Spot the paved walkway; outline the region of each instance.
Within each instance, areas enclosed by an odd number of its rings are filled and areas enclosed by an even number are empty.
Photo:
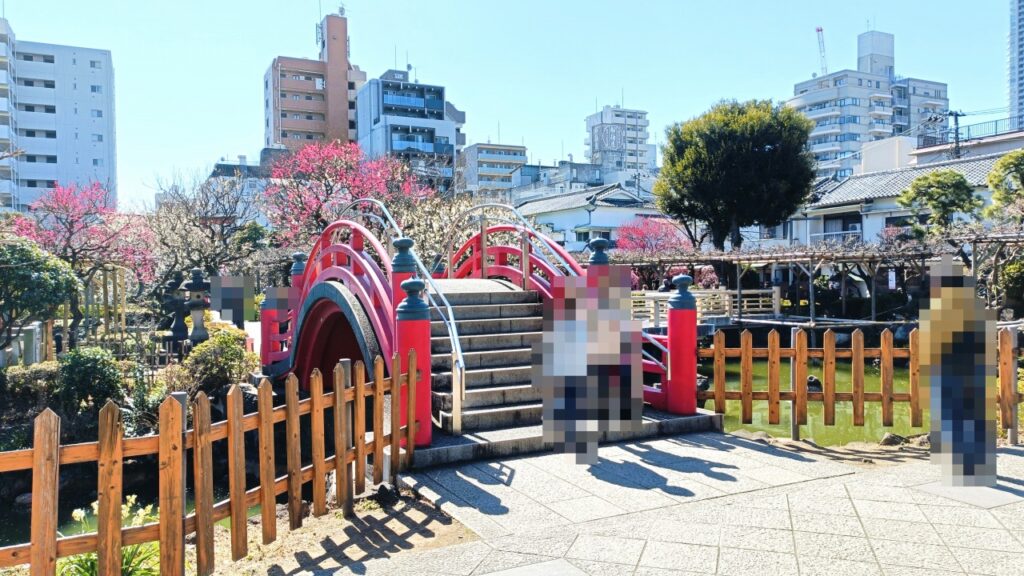
[[[405,477],[405,481],[481,536],[478,541],[367,562],[359,567],[362,574],[524,574],[607,575],[705,574],[783,576],[792,574],[916,576],[954,574],[1024,575],[1024,501],[985,509],[928,493],[923,487],[938,480],[938,469],[922,459],[895,466],[856,467],[819,456],[785,450],[723,434],[710,433],[601,447],[599,465],[581,467],[562,455],[549,454],[443,468]],[[1024,449],[1005,449],[998,458],[1001,482],[1024,489]]]

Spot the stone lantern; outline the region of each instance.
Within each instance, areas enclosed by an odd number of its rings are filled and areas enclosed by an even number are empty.
[[[210,283],[203,278],[202,270],[194,267],[191,271],[191,279],[181,284],[181,289],[188,291],[189,297],[186,305],[190,312],[193,323],[192,331],[188,338],[194,346],[210,338],[204,323],[204,311],[210,308],[209,293]]]

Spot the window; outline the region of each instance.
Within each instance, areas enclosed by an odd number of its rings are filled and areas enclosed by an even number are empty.
[[[98,118],[102,118],[103,114],[102,110],[98,109],[92,109],[90,112],[91,117]]]
[[[285,112],[281,112],[280,115],[281,118],[287,118],[287,113]]]
[[[97,69],[101,69],[102,67],[101,61],[97,60],[90,60],[90,68]]]
[[[300,95],[296,94],[293,94],[292,97],[293,100],[297,101],[301,99]]]
[[[46,156],[46,163],[52,164],[56,164],[57,162],[57,156],[53,155],[49,155],[51,156]]]
[[[349,123],[349,129],[356,129],[356,121],[352,120],[350,120]]]
[[[292,79],[295,80],[300,80],[303,78],[299,75],[295,74],[296,75],[292,75]]]
[[[313,100],[313,96],[311,95],[306,95],[305,98],[305,100]]]
[[[90,85],[90,92],[93,93],[102,93],[102,86],[98,85]]]
[[[98,143],[103,142],[103,135],[101,134],[92,134],[91,137],[91,141],[94,142]]]
[[[55,106],[45,106],[43,110],[44,113],[51,114],[55,114],[56,110]]]
[[[880,81],[875,81],[875,87],[876,89],[880,89]]]
[[[281,92],[280,94],[280,98],[287,98],[287,96],[285,92]]]
[[[577,242],[588,242],[590,238],[589,237],[589,232],[583,231],[578,231],[575,233]]]
[[[56,131],[45,131],[45,138],[52,139],[56,139],[57,135]]]
[[[95,167],[102,167],[103,165],[103,160],[99,158],[96,158],[92,159],[92,165]]]
[[[22,110],[26,112],[35,112],[36,110],[34,105],[22,105]]]
[[[348,105],[348,109],[351,110],[355,110],[356,108],[356,103],[353,101],[349,101]]]
[[[350,90],[354,90],[355,88],[355,83],[353,82],[348,82],[348,89]]]
[[[43,87],[46,88],[55,88],[55,81],[47,80],[43,82]]]

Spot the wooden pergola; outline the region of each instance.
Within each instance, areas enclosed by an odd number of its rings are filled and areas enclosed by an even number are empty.
[[[810,319],[813,324],[815,317],[815,302],[814,275],[826,265],[838,268],[842,278],[841,294],[845,311],[846,297],[846,279],[852,268],[858,268],[870,283],[871,319],[875,320],[877,315],[874,280],[879,269],[884,266],[910,266],[922,274],[927,260],[942,253],[942,247],[913,243],[904,245],[871,245],[823,244],[819,245],[743,251],[724,251],[683,253],[653,260],[641,261],[618,259],[614,253],[610,254],[612,262],[634,265],[656,265],[665,267],[702,265],[716,263],[736,266],[737,275],[737,290],[742,295],[742,284],[739,279],[750,270],[756,268],[787,266],[791,269],[796,268],[808,276],[808,293]],[[1024,246],[1024,233],[1020,239]],[[738,313],[742,318],[742,308]]]

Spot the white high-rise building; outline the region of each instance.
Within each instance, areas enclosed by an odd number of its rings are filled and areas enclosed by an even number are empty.
[[[809,79],[794,86],[794,95],[787,104],[805,113],[815,124],[809,138],[809,146],[817,161],[817,176],[844,178],[853,174],[861,162],[859,151],[866,143],[898,135],[925,137],[941,132],[947,128],[948,91],[945,83],[895,75],[894,36],[885,32],[869,31],[858,35],[858,65],[856,70],[845,69]]]
[[[1015,118],[1024,115],[1024,0],[1010,0],[1009,66],[1009,98],[1010,116]]]
[[[21,151],[17,159],[0,161],[0,209],[22,210],[58,183],[86,185],[96,181],[110,192],[110,202],[116,202],[116,167],[114,109],[114,79],[111,51],[16,40],[6,20],[0,21],[0,149]]]
[[[600,165],[604,173],[609,176],[605,182],[616,179],[610,175],[617,172],[626,172],[634,174],[638,172],[650,173],[656,171],[656,147],[652,144],[648,144],[649,137],[647,112],[642,110],[621,108],[620,106],[606,106],[586,118],[587,136],[585,140],[585,153],[590,163]]]

